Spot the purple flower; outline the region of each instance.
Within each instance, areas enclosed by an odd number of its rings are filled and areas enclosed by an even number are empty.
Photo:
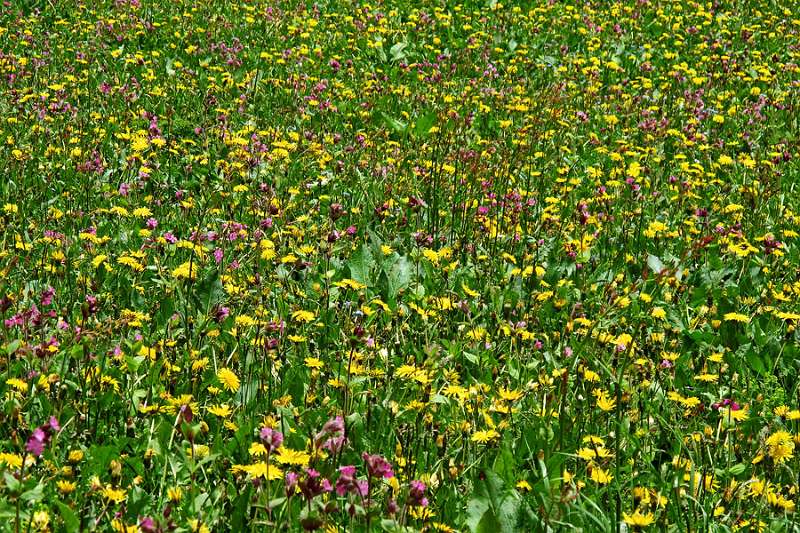
[[[326,441],[328,437],[342,438],[342,442],[339,445],[343,444],[344,438],[343,434],[345,430],[343,417],[338,416],[325,423],[321,431],[315,435],[315,444],[319,447],[324,441],[326,442],[322,446],[329,449],[328,445],[333,444],[330,440]]]
[[[145,517],[140,520],[139,524],[139,528],[145,533],[156,533],[158,529],[154,520],[150,517]]]
[[[345,495],[350,489],[355,479],[356,467],[352,465],[347,465],[339,468],[340,475],[336,483],[336,493],[340,496]]]
[[[38,457],[42,454],[45,442],[46,436],[44,432],[41,428],[37,428],[32,434],[28,440],[26,446],[26,451]]]
[[[344,436],[339,436],[335,437],[332,437],[328,439],[322,444],[322,448],[332,453],[338,453],[342,448],[346,440]]]
[[[60,425],[56,418],[51,416],[47,423],[37,428],[33,431],[26,444],[26,451],[38,457],[42,454],[45,446],[49,441],[53,433],[60,431]]]
[[[363,497],[367,495],[369,491],[369,486],[367,480],[358,480],[356,477],[356,467],[353,465],[347,465],[339,468],[340,475],[337,480],[335,489],[338,496],[343,496],[349,493],[356,493]]]
[[[221,322],[226,319],[229,315],[230,313],[230,309],[226,307],[223,306],[218,308],[215,313],[215,319],[217,322]]]
[[[291,497],[295,493],[298,483],[299,475],[294,472],[287,472],[285,479],[286,493],[287,497]]]
[[[428,505],[428,500],[425,496],[426,486],[424,482],[417,480],[412,480],[410,483],[410,487],[408,501],[409,506],[424,507]]]
[[[394,475],[391,464],[383,457],[377,454],[371,455],[363,452],[362,457],[366,463],[369,477],[373,477],[378,478],[382,477],[387,479],[394,477]]]
[[[282,445],[284,437],[282,433],[278,431],[268,427],[263,427],[260,432],[260,437],[262,441],[267,448],[271,452],[277,450]]]
[[[53,297],[55,293],[55,289],[49,285],[43,292],[41,296],[41,306],[48,306],[52,303]]]

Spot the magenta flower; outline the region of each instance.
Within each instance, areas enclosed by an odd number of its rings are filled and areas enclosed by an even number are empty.
[[[43,453],[44,448],[48,443],[52,435],[60,430],[60,425],[56,418],[51,416],[47,423],[37,428],[33,431],[26,444],[26,451],[38,457]]]
[[[410,485],[408,504],[417,507],[424,507],[428,505],[428,500],[425,496],[425,492],[427,488],[424,482],[417,480],[411,480]]]
[[[366,463],[369,477],[382,478],[388,479],[394,477],[394,475],[391,464],[383,457],[377,454],[371,455],[363,452],[362,457]]]
[[[283,433],[268,427],[263,427],[260,432],[260,436],[261,440],[270,452],[277,450],[282,445],[284,438]]]

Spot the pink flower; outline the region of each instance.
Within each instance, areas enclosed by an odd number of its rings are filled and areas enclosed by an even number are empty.
[[[263,427],[260,432],[260,438],[270,452],[277,450],[282,445],[284,438],[283,433],[268,427]]]
[[[424,507],[428,505],[428,500],[425,496],[426,486],[424,482],[417,480],[412,480],[410,484],[409,497],[408,502],[410,506]]]
[[[369,477],[384,478],[392,478],[394,475],[391,464],[383,457],[377,454],[371,455],[364,452],[362,456],[366,463]]]

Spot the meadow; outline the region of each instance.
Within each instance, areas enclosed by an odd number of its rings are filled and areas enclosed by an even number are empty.
[[[504,2],[497,0],[375,0],[99,1],[17,0],[0,5],[0,531],[157,533],[234,531],[407,532],[799,532],[796,505],[800,480],[800,213],[800,108],[800,5],[790,0],[612,0]]]

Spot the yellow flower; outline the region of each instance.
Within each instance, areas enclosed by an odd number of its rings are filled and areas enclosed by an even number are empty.
[[[63,494],[69,494],[75,491],[76,487],[76,483],[65,480],[59,480],[56,484],[59,491]]]
[[[651,513],[647,513],[643,514],[637,509],[633,514],[623,513],[623,521],[628,525],[632,527],[646,527],[650,525],[654,522],[654,515]]]
[[[750,319],[747,315],[740,313],[730,312],[732,313],[726,313],[723,317],[725,321],[732,321],[744,323],[749,323]]]
[[[522,491],[527,492],[532,490],[532,488],[529,482],[525,480],[521,480],[516,483],[516,488]]]
[[[609,397],[605,391],[600,390],[596,393],[597,399],[597,405],[602,411],[606,412],[610,411],[614,409],[616,405],[615,399]]]
[[[6,384],[20,392],[26,392],[28,389],[28,385],[24,381],[17,378],[11,378],[6,381]]]
[[[198,519],[192,519],[188,521],[191,528],[192,533],[209,533],[210,531],[208,527]]]
[[[21,456],[16,454],[10,453],[0,452],[0,464],[4,464],[12,468],[21,468],[23,460]]]
[[[221,417],[226,417],[230,415],[232,411],[230,407],[226,404],[222,404],[220,405],[216,405],[208,407],[207,410],[212,414]]]
[[[488,430],[483,430],[474,432],[471,438],[472,442],[482,443],[486,443],[492,440],[497,439],[501,436],[497,431],[493,429]]]
[[[167,493],[169,500],[174,503],[179,503],[182,498],[183,493],[181,487],[169,487]]]
[[[106,486],[108,487],[103,488],[102,493],[103,497],[112,502],[118,504],[123,502],[126,498],[126,494],[125,490],[121,489],[115,489],[110,486]]]
[[[780,430],[768,437],[766,441],[766,444],[768,448],[768,454],[773,458],[774,462],[779,464],[793,457],[793,453],[795,446],[792,436],[788,431]]]
[[[591,470],[590,478],[595,482],[599,484],[604,485],[609,483],[613,480],[613,475],[607,472],[600,467],[594,466]]]
[[[518,400],[523,397],[523,393],[518,390],[507,389],[502,386],[498,391],[500,397],[504,400],[509,402],[513,402]]]
[[[256,463],[249,465],[235,465],[230,469],[234,473],[246,473],[252,478],[262,477],[270,480],[283,479],[283,472],[275,466],[262,461],[263,462]]]
[[[250,445],[248,452],[251,456],[256,456],[267,455],[267,449],[261,442],[255,442]]]
[[[292,319],[298,322],[306,323],[310,322],[315,319],[315,315],[312,311],[299,310],[292,313]]]
[[[316,358],[312,357],[306,357],[304,361],[306,366],[309,368],[314,369],[320,369],[324,367],[324,363],[320,360]]]
[[[172,276],[178,279],[196,279],[198,267],[196,261],[188,261],[183,263],[172,271]]]
[[[278,451],[274,458],[280,463],[285,464],[302,466],[304,467],[308,465],[311,456],[306,452],[294,450],[285,447],[281,447]]]
[[[217,376],[219,380],[226,390],[231,392],[235,392],[239,389],[240,383],[239,379],[235,373],[231,370],[227,368],[222,368],[218,370]]]
[[[149,141],[146,137],[137,135],[132,142],[131,147],[134,152],[142,152],[148,149],[149,145]]]

